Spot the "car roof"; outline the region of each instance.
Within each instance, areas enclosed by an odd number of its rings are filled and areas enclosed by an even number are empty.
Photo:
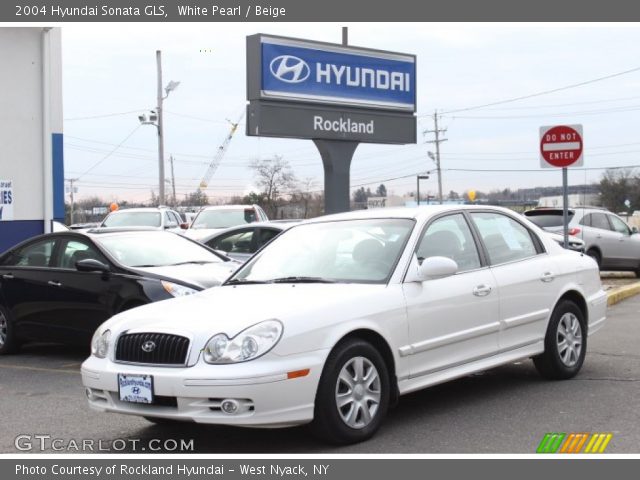
[[[513,215],[517,212],[503,207],[479,205],[422,205],[413,207],[399,207],[359,210],[323,216],[304,221],[307,223],[317,223],[327,221],[333,221],[357,219],[378,218],[395,218],[418,219],[425,219],[437,214],[455,211],[466,210],[470,211],[477,210],[489,210],[503,212]]]
[[[247,209],[254,208],[257,206],[255,205],[216,205],[214,206],[207,206],[203,207],[200,211],[216,210],[221,210],[242,209]]]
[[[199,240],[201,243],[205,243],[213,239],[233,231],[246,229],[267,227],[282,231],[284,231],[300,223],[302,220],[293,220],[286,222],[271,222],[273,221],[257,222],[247,223],[226,228],[215,232]]]
[[[170,208],[166,207],[136,207],[134,208],[125,208],[116,210],[112,212],[110,212],[110,214],[114,214],[132,212],[158,212],[166,210],[170,210]]]

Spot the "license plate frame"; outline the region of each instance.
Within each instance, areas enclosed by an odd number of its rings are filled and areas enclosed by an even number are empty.
[[[154,385],[153,376],[148,374],[125,374],[119,373],[117,378],[118,380],[118,393],[120,401],[135,404],[151,405],[154,401]]]

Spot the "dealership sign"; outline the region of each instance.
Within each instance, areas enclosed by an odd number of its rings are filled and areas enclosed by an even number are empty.
[[[0,180],[0,221],[13,220],[14,216],[13,209],[14,200],[12,180]]]
[[[297,101],[327,103],[390,109],[414,112],[416,97],[416,56],[339,45],[258,35],[250,37],[259,59],[259,78],[255,80],[260,92],[254,92],[256,98],[276,98]]]
[[[330,106],[323,107],[291,103],[261,101],[249,103],[248,112],[247,131],[249,135],[275,137],[325,139],[356,141],[370,143],[400,144],[415,142],[416,134],[415,116],[393,112],[372,112],[368,110]]]

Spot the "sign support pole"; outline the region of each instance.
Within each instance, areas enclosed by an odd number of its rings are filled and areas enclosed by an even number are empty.
[[[567,167],[563,167],[562,170],[563,196],[563,238],[564,248],[568,248],[568,171]]]
[[[324,172],[324,194],[325,214],[330,214],[350,211],[350,166],[353,155],[359,143],[351,141],[319,140],[313,140],[320,153],[323,162]]]

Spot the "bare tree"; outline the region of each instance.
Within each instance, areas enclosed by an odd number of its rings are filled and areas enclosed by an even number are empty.
[[[272,219],[276,217],[278,204],[281,200],[283,195],[289,190],[294,188],[296,183],[296,178],[288,161],[284,160],[281,156],[276,156],[270,159],[256,160],[250,164],[250,168],[254,171],[254,176],[257,186],[260,188],[265,199],[265,205],[269,215]]]

